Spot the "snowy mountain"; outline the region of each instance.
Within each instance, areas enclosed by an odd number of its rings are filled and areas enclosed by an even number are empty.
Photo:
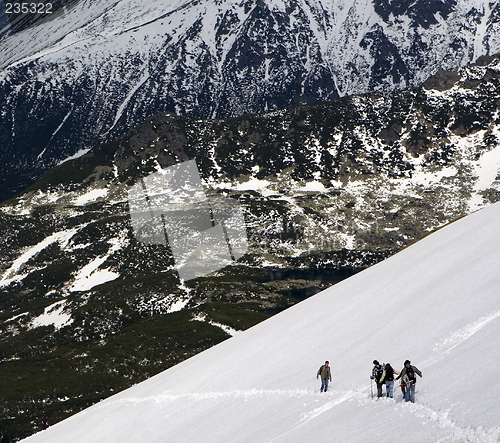
[[[289,106],[328,100],[338,97],[376,91],[387,92],[415,87],[440,69],[455,68],[500,51],[498,18],[500,5],[484,0],[428,0],[393,2],[378,0],[280,0],[170,1],[141,2],[134,0],[81,0],[64,9],[54,18],[34,22],[31,26],[2,38],[0,62],[0,159],[1,199],[5,199],[24,189],[45,171],[62,161],[121,135],[148,117],[165,111],[202,118],[218,118],[279,109]]]
[[[223,120],[203,120],[161,113],[111,143],[99,146],[84,156],[54,168],[26,192],[0,205],[0,379],[4,381],[0,430],[6,439],[30,435],[39,425],[34,418],[45,411],[54,423],[255,325],[274,314],[391,255],[447,223],[499,200],[500,136],[498,127],[499,61],[495,59],[430,78],[424,88],[387,95],[377,94],[342,98],[331,102]],[[134,231],[128,190],[162,170],[195,158],[206,199],[213,202],[224,196],[242,209],[249,248],[243,257],[215,273],[185,282],[180,281],[172,251],[167,244],[144,244]]]
[[[60,442],[122,442],[128,440],[155,442],[269,442],[348,441],[353,443],[419,441],[496,443],[500,437],[498,421],[500,385],[495,382],[499,357],[500,309],[499,285],[500,247],[498,227],[500,204],[495,204],[447,226],[392,257],[304,301],[243,333],[27,439],[25,443]],[[399,370],[407,358],[423,372],[417,383],[416,404],[404,403],[398,388],[395,399],[372,400],[370,392],[371,361],[375,358],[390,363]],[[326,358],[332,363],[333,380],[330,391],[320,395],[316,372]]]

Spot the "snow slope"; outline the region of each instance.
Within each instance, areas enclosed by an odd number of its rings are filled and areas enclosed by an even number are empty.
[[[165,442],[303,442],[307,441],[390,442],[412,441],[419,442],[498,442],[499,438],[500,387],[496,375],[500,352],[500,272],[500,238],[498,231],[500,204],[495,204],[451,224],[386,260],[358,274],[242,333],[146,381],[116,395],[48,429],[28,438],[25,442],[119,442],[130,441]],[[417,384],[416,405],[402,402],[399,388],[395,399],[371,400],[369,378],[374,358],[391,363],[399,370],[407,357],[423,372]],[[333,381],[329,393],[320,395],[315,373],[326,358],[332,363]]]

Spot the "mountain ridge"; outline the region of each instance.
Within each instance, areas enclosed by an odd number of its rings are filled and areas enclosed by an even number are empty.
[[[350,5],[341,0],[324,3],[317,1],[285,1],[269,4],[265,1],[181,2],[171,4],[157,0],[156,4],[138,6],[130,0],[101,0],[89,6],[84,2],[77,3],[65,15],[2,40],[6,56],[0,76],[0,141],[5,149],[1,157],[2,200],[27,187],[46,170],[72,156],[115,138],[158,112],[173,112],[198,118],[222,118],[329,100],[342,96],[371,92],[388,92],[416,87],[440,68],[448,69],[470,63],[482,55],[491,55],[499,51],[497,13],[498,6],[477,0],[473,2],[416,2],[393,14],[386,3],[360,0]],[[435,17],[417,13],[425,7]]]

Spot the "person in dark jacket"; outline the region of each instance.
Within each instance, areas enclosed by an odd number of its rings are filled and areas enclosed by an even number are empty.
[[[415,404],[415,393],[416,375],[422,377],[422,373],[414,366],[413,366],[409,360],[406,360],[404,364],[404,368],[396,379],[397,380],[401,378],[402,379],[402,383],[405,387],[405,394],[404,394],[406,402],[410,401]]]
[[[380,383],[385,383],[386,389],[386,393],[387,397],[393,398],[394,380],[394,374],[399,375],[399,372],[394,370],[390,364],[391,363],[386,363],[380,380]]]
[[[377,397],[382,397],[382,389],[383,383],[382,385],[381,379],[383,372],[383,366],[376,360],[373,361],[374,366],[372,372],[372,374],[370,378],[376,382],[377,388]]]
[[[332,382],[331,371],[328,360],[324,362],[326,363],[320,367],[317,373],[317,380],[320,376],[321,378],[321,383],[322,381],[320,393],[321,392],[326,392],[328,387],[328,381]]]
[[[41,421],[42,421],[42,430],[44,430],[48,428],[48,418],[44,415]]]

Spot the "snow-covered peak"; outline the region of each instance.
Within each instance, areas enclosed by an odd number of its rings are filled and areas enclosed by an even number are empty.
[[[103,142],[112,140],[152,115],[165,111],[205,118],[220,118],[270,111],[296,105],[331,100],[341,96],[373,92],[388,92],[417,86],[438,70],[463,66],[483,55],[491,55],[500,51],[500,5],[485,0],[444,2],[438,0],[393,2],[382,0],[329,0],[258,0],[182,1],[160,0],[141,2],[137,0],[82,0],[67,8],[63,14],[1,39],[0,70],[0,93],[5,99],[0,102],[0,127],[5,134],[0,155],[1,175],[6,177],[2,195],[12,195],[28,186],[32,178],[82,149],[90,149]]]

